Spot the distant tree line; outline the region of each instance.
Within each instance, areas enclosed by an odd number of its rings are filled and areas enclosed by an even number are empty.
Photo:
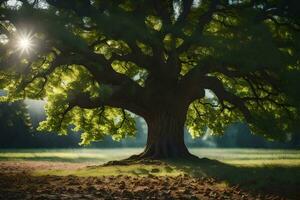
[[[0,103],[0,148],[76,148],[80,147],[80,133],[72,133],[68,135],[58,135],[53,133],[37,132],[35,129],[40,121],[45,119],[44,112],[28,112],[27,105],[23,102],[17,102],[13,103]],[[262,137],[252,134],[246,124],[236,123],[228,127],[223,136],[212,136],[207,134],[200,138],[194,139],[191,138],[190,134],[185,134],[185,141],[189,147],[230,147],[265,148],[300,148],[300,139],[299,134],[294,134],[287,138],[286,141],[269,141]],[[136,137],[131,137],[118,141],[114,141],[111,137],[107,137],[102,141],[92,143],[89,147],[95,148],[128,147],[144,147],[146,142],[146,137],[147,127],[144,120],[136,116],[135,120],[137,125],[137,133]]]
[[[41,109],[40,112],[29,112],[25,103],[21,101],[17,102],[11,103],[0,103],[0,148],[75,148],[82,147],[79,145],[80,141],[80,133],[71,133],[67,135],[58,135],[53,133],[47,132],[40,132],[36,131],[36,126],[37,128],[39,122],[46,118],[44,113]],[[111,147],[115,147],[132,146],[141,147],[145,145],[145,124],[141,123],[141,118],[136,118],[138,134],[134,137],[130,137],[121,141],[114,141],[111,137],[107,137],[102,141],[93,143],[88,147],[102,147],[106,148]]]
[[[34,128],[37,121],[32,120],[24,102],[15,102],[13,103],[0,103],[0,138],[1,136],[0,144],[0,148],[49,148],[56,147],[54,148],[65,147],[75,147],[78,145],[79,137],[74,134],[66,136],[59,136],[55,134],[49,133],[38,133]],[[38,116],[33,116],[33,120],[35,118]]]
[[[223,135],[214,136],[208,135],[209,136],[204,136],[197,140],[191,140],[189,134],[186,134],[186,141],[190,147],[197,147],[201,146],[208,147],[217,147],[230,148],[234,147],[239,148],[300,148],[300,137],[296,134],[291,134],[284,140],[280,141],[276,141],[268,140],[262,136],[253,134],[245,123],[234,123],[228,127]]]

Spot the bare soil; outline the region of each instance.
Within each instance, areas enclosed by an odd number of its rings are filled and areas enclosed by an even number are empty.
[[[86,164],[61,163],[22,161],[23,162],[9,161],[7,162],[0,162],[0,199],[6,200],[13,199],[65,199],[156,199],[223,199],[240,199],[262,199],[275,200],[283,198],[275,196],[269,196],[250,193],[242,190],[236,186],[222,186],[222,184],[211,178],[193,178],[187,175],[183,176],[171,177],[166,176],[160,177],[151,175],[147,177],[119,176],[86,177],[68,176],[32,176],[31,173],[33,170],[46,169],[77,169],[86,167]]]

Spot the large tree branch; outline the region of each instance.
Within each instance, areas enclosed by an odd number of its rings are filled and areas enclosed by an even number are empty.
[[[108,60],[102,55],[97,54],[92,51],[84,40],[78,36],[75,35],[64,26],[59,20],[48,23],[44,22],[42,18],[36,18],[36,16],[48,15],[42,11],[36,10],[31,10],[32,12],[27,17],[27,21],[30,21],[38,26],[37,31],[46,33],[47,39],[53,42],[50,44],[61,53],[64,58],[60,58],[63,60],[56,66],[67,65],[81,65],[85,67],[99,84],[104,84],[119,88],[118,92],[115,92],[119,102],[125,101],[131,105],[135,103],[139,103],[138,97],[142,95],[142,88],[134,81],[125,75],[114,71],[111,65],[112,61]],[[18,23],[20,11],[18,10],[9,10],[5,13],[5,17],[9,20],[11,20],[15,23]],[[46,74],[43,72],[27,82],[27,85],[38,77],[45,78]],[[58,18],[55,16],[47,16],[51,18]],[[51,68],[47,73],[53,71]]]
[[[232,108],[238,108],[244,115],[247,120],[251,120],[250,112],[246,106],[246,102],[254,102],[263,108],[263,103],[267,101],[273,104],[286,110],[290,114],[288,108],[293,106],[284,102],[280,102],[275,99],[281,94],[280,90],[277,86],[277,80],[273,77],[265,70],[262,69],[252,73],[244,73],[240,71],[232,69],[233,65],[228,65],[232,67],[230,69],[226,63],[218,64],[214,62],[208,61],[207,62],[203,61],[201,66],[196,67],[183,77],[180,84],[182,88],[189,88],[189,90],[180,89],[185,94],[181,95],[187,97],[189,102],[202,98],[204,89],[211,89],[217,96],[223,108],[227,108],[228,107],[224,104],[224,100],[230,103],[235,107]],[[214,73],[216,72],[222,74],[233,80],[245,80],[251,92],[248,96],[240,97],[234,94],[227,91],[224,87],[222,81],[208,74]],[[265,89],[265,85],[272,89]],[[268,96],[264,96],[265,93]]]
[[[111,59],[125,60],[130,61],[135,63],[139,66],[148,70],[151,71],[155,70],[154,60],[152,56],[144,55],[135,42],[139,41],[144,43],[148,45],[153,49],[157,50],[159,46],[162,46],[161,41],[160,35],[155,31],[150,31],[145,22],[146,15],[137,10],[127,12],[120,8],[116,5],[112,8],[107,5],[102,5],[106,7],[106,11],[102,12],[90,5],[86,5],[86,9],[90,12],[83,13],[78,11],[79,9],[78,5],[66,5],[61,2],[51,0],[50,3],[54,6],[59,8],[61,7],[66,8],[75,12],[80,16],[82,15],[90,17],[94,20],[92,21],[97,24],[94,28],[89,31],[98,29],[111,39],[121,39],[130,46],[131,52],[125,55],[114,55]],[[111,26],[111,21],[114,21],[114,27]],[[120,4],[120,2],[116,2],[115,4]],[[109,12],[109,14],[106,13],[104,12]]]
[[[251,122],[251,114],[249,110],[245,104],[245,101],[241,98],[227,91],[224,87],[222,82],[218,79],[214,77],[207,77],[207,76],[202,78],[202,85],[204,88],[212,90],[215,93],[219,100],[221,104],[225,101],[226,101],[235,106],[239,109],[244,116],[247,121],[250,122]]]
[[[184,38],[184,42],[178,49],[179,52],[183,52],[187,50],[191,45],[199,43],[200,40],[201,42],[201,37],[206,26],[211,22],[214,12],[217,11],[217,7],[220,2],[220,0],[213,0],[208,3],[209,4],[207,10],[199,17],[197,26],[196,27],[191,36],[187,36]]]
[[[109,106],[119,108],[125,109],[138,115],[143,116],[147,113],[144,107],[138,103],[137,104],[137,99],[133,99],[129,94],[126,98],[126,88],[118,87],[111,87],[112,89],[111,94],[105,96],[101,96],[96,98],[91,98],[89,94],[78,91],[70,91],[68,94],[68,101],[69,105],[73,107],[77,106],[81,108],[88,109],[93,109],[105,106]]]
[[[83,57],[80,55],[76,55],[72,63],[76,62],[75,63],[83,66],[87,68],[87,69],[92,75],[95,79],[100,85],[109,85],[113,90],[109,100],[105,101],[101,101],[105,104],[117,107],[121,107],[125,108],[129,110],[135,110],[136,113],[141,113],[142,108],[141,103],[140,97],[143,96],[143,91],[141,86],[140,86],[134,81],[125,75],[116,72],[110,67],[102,67],[96,62],[88,62],[85,57]],[[132,106],[135,104],[140,106]],[[135,107],[141,107],[138,109]]]
[[[198,62],[193,62],[197,65],[192,69],[181,79],[180,83],[181,87],[192,88],[189,90],[190,94],[196,91],[195,94],[197,95],[198,90],[195,86],[199,81],[202,77],[208,74],[216,73],[221,74],[233,80],[239,79],[243,79],[247,78],[257,86],[263,87],[267,85],[271,87],[278,94],[280,91],[278,80],[275,75],[268,72],[268,68],[261,66],[258,70],[251,72],[244,72],[239,69],[239,63],[223,62],[219,62],[215,59],[207,58],[209,59],[202,60]]]
[[[96,28],[100,30],[107,35],[113,36],[116,39],[121,39],[131,44],[135,44],[136,40],[142,41],[148,43],[152,45],[157,42],[155,37],[149,32],[145,24],[145,16],[136,16],[130,12],[127,12],[120,8],[119,5],[116,5],[112,7],[105,5],[105,9],[98,8],[98,9],[91,5],[89,1],[82,0],[77,3],[65,1],[47,0],[49,4],[57,8],[61,8],[73,11],[80,17],[89,17],[97,24]],[[119,2],[115,3],[118,4],[122,4]],[[112,20],[114,23],[112,27]]]
[[[161,18],[163,22],[163,26],[168,27],[170,27],[172,23],[172,18],[171,18],[173,11],[173,1],[171,0],[162,0],[164,1],[158,0],[153,0],[153,6],[156,11],[156,14]]]
[[[175,26],[184,23],[188,16],[190,12],[194,1],[192,0],[186,0],[182,2],[183,6],[182,4],[182,11],[178,17],[177,22],[176,20]]]

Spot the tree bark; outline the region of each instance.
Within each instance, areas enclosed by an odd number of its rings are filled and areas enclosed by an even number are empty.
[[[145,149],[141,154],[135,155],[123,160],[119,161],[111,161],[105,164],[105,166],[110,165],[126,165],[138,162],[147,163],[152,163],[158,160],[180,160],[197,161],[200,159],[196,156],[191,154],[186,146],[184,142],[184,126],[185,122],[186,112],[180,112],[183,114],[174,114],[174,112],[164,112],[166,111],[158,112],[156,110],[154,115],[153,112],[148,112],[151,113],[144,118],[148,126],[148,132],[147,143]]]
[[[185,116],[180,116],[172,114],[169,112],[159,112],[158,114],[154,114],[149,117],[145,118],[148,126],[148,134],[146,147],[143,153],[139,156],[140,158],[159,159],[187,158],[196,157],[190,154],[184,142],[184,130]]]

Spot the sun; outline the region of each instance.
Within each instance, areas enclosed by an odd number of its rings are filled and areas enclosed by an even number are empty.
[[[25,49],[26,49],[30,48],[31,44],[31,42],[29,38],[22,38],[20,39],[18,44],[20,48]]]
[[[30,34],[28,34],[22,33],[24,34],[19,34],[17,38],[17,45],[16,43],[17,48],[21,53],[21,54],[25,53],[29,53],[33,46],[34,46],[32,37],[34,37]]]

